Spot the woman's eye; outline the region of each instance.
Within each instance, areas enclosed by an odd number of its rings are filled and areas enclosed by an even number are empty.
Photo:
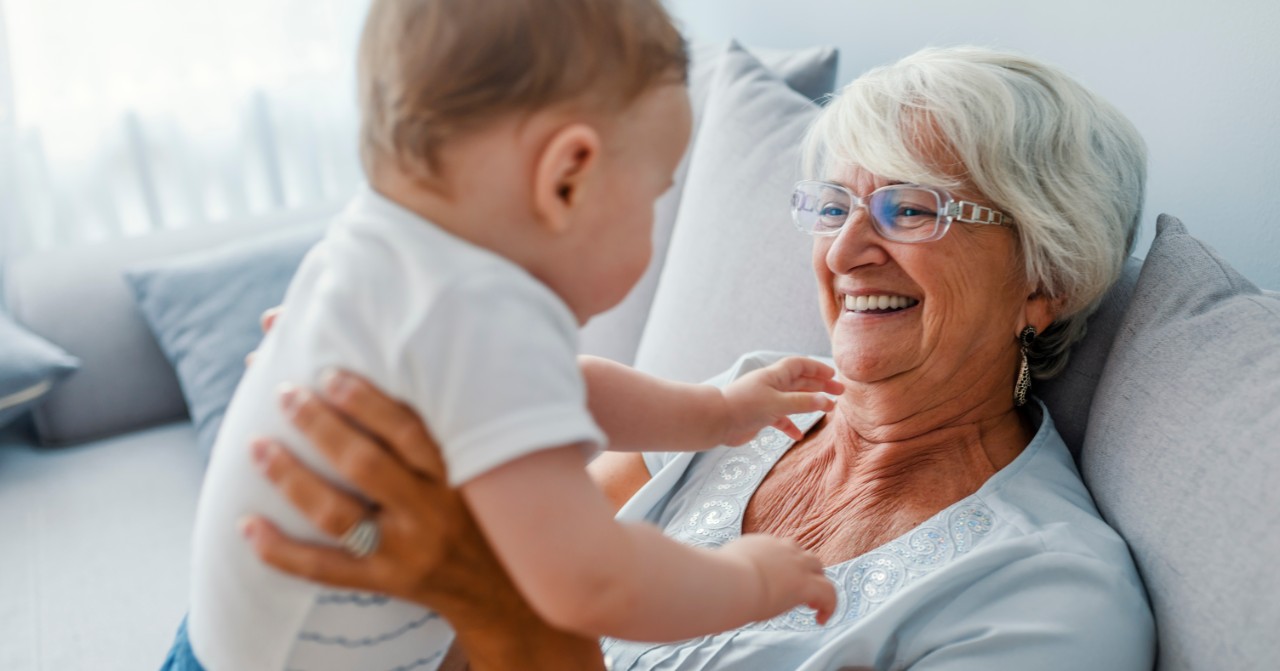
[[[819,215],[823,217],[828,217],[832,218],[843,217],[847,215],[847,209],[837,206],[828,205],[820,209]]]
[[[924,209],[911,207],[903,207],[899,209],[898,216],[905,217],[932,217],[936,216],[936,213]]]

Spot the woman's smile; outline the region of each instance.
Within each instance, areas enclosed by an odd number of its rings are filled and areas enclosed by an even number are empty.
[[[839,294],[841,303],[841,314],[861,317],[898,314],[916,307],[921,303],[918,299],[908,296],[884,292],[859,292],[851,294]]]

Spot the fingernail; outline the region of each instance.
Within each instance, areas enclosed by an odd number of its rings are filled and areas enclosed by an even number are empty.
[[[324,370],[321,377],[321,384],[327,395],[333,398],[338,396],[347,391],[346,387],[349,377],[340,369],[331,367]]]
[[[251,540],[255,539],[258,533],[258,526],[252,517],[241,517],[237,524],[241,535],[245,538]]]
[[[297,409],[301,402],[301,390],[295,385],[286,382],[280,384],[277,388],[278,395],[283,408],[290,411]]]
[[[251,454],[254,462],[261,466],[267,463],[272,452],[272,446],[269,441],[263,439],[259,439],[252,442],[251,447]]]

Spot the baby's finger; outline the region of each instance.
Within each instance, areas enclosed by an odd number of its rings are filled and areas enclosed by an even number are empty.
[[[815,377],[799,376],[787,380],[781,391],[804,392],[821,392],[827,390],[829,380]]]
[[[284,572],[314,581],[336,586],[358,590],[365,590],[376,587],[370,583],[371,572],[368,565],[338,548],[302,543],[286,536],[267,519],[255,516],[246,519],[241,525],[241,531],[259,558],[266,563]]]
[[[829,378],[834,377],[835,373],[834,369],[824,363],[808,357],[792,356],[781,360],[776,364],[794,376],[799,376],[819,378]]]
[[[251,446],[254,462],[276,489],[310,520],[315,527],[333,538],[339,538],[366,516],[366,507],[352,495],[342,491],[303,464],[282,446],[272,441],[261,439],[255,441]]]
[[[811,585],[812,595],[807,601],[806,605],[816,611],[816,620],[818,624],[825,625],[832,615],[837,605],[837,598],[834,587],[829,579],[824,575],[816,578]]]
[[[787,415],[820,411],[829,411],[834,408],[835,402],[829,397],[820,393],[793,392],[782,395],[780,410]]]
[[[823,392],[828,394],[839,395],[844,393],[845,389],[844,384],[834,379],[829,379],[824,381]]]
[[[803,432],[788,418],[785,417],[774,422],[771,426],[780,431],[793,440],[798,441],[803,438]]]

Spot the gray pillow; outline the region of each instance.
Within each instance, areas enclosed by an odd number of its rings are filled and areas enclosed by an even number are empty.
[[[818,112],[817,105],[791,88],[740,46],[733,44],[726,49],[712,82],[705,114],[693,146],[684,196],[662,273],[636,359],[636,367],[664,377],[692,381],[704,379],[729,367],[743,353],[759,349],[829,354],[829,339],[819,314],[817,293],[810,262],[812,240],[791,225],[788,200],[798,173],[800,141],[808,125]]]
[[[1271,559],[1280,553],[1280,399],[1280,298],[1263,293],[1185,229],[1179,220],[1164,214],[1097,387],[1081,460],[1082,472],[1104,516],[1128,541],[1152,599],[1158,625],[1161,669],[1260,668],[1280,660],[1280,638],[1261,633],[1280,630],[1280,576]]]
[[[1052,379],[1034,381],[1032,392],[1047,405],[1055,425],[1069,449],[1078,460],[1088,424],[1090,408],[1098,382],[1132,295],[1142,264],[1142,259],[1131,257],[1126,260],[1120,278],[1103,299],[1098,309],[1088,320],[1086,336],[1072,348],[1067,365],[1063,371]]]
[[[5,426],[41,401],[59,382],[78,369],[79,361],[61,349],[14,323],[7,314],[0,313],[0,427]]]
[[[126,271],[124,275],[150,329],[176,373],[196,431],[198,444],[207,459],[229,401],[244,371],[244,358],[261,341],[260,316],[267,309],[281,303],[289,283],[306,252],[318,241],[323,231],[311,224],[234,243],[212,250]]]
[[[582,329],[580,347],[582,352],[606,357],[629,364],[633,362],[656,289],[683,194],[693,142],[675,173],[673,187],[655,204],[654,257],[645,273],[621,304],[593,319]],[[803,97],[817,99],[831,92],[834,84],[838,53],[833,47],[814,47],[794,51],[767,49],[752,50],[766,66]],[[728,44],[701,43],[690,47],[689,90],[694,120],[694,139],[703,118],[713,78]]]

